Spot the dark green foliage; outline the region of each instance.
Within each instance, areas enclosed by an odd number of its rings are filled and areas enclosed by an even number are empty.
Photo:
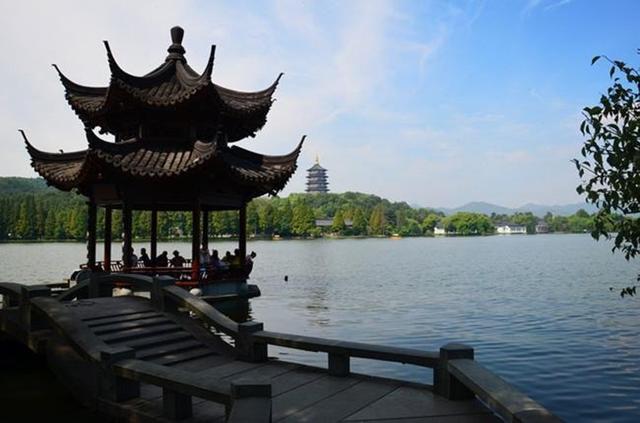
[[[405,202],[392,202],[373,195],[349,192],[341,194],[292,194],[288,197],[258,198],[247,205],[247,233],[259,236],[322,236],[322,230],[315,226],[315,219],[331,219],[333,224],[323,231],[348,236],[376,236],[398,234],[405,236],[431,235],[435,226],[439,223],[445,224],[451,232],[455,232],[459,235],[477,235],[493,233],[494,225],[503,221],[510,221],[535,226],[535,217],[529,213],[522,213],[510,216],[459,213],[445,218],[443,213],[421,208],[412,208]],[[0,187],[6,187],[0,194],[0,240],[84,240],[86,236],[87,208],[85,197],[44,187],[39,180],[31,180],[24,178],[0,178]],[[158,212],[158,236],[162,239],[190,237],[191,229],[191,212]],[[544,217],[552,232],[584,232],[593,230],[593,217],[580,210],[576,215],[567,217],[548,215]],[[233,236],[238,234],[238,211],[233,211],[211,212],[209,222],[209,233],[213,236]],[[150,211],[134,211],[132,217],[134,239],[149,238]],[[122,232],[122,213],[114,209],[112,219],[112,234],[114,239],[120,239]],[[103,237],[104,211],[98,208],[98,237]],[[18,186],[24,188],[25,192],[9,187],[5,180],[17,181]]]
[[[378,204],[373,210],[370,216],[369,223],[369,233],[373,235],[385,235],[386,223],[384,209],[384,205]]]
[[[56,192],[55,188],[51,188],[47,186],[45,180],[40,178],[5,177],[0,177],[0,196],[5,196],[11,194],[41,193],[46,191],[51,192]]]
[[[352,220],[352,226],[351,230],[353,235],[365,235],[367,231],[367,219],[364,211],[360,208],[356,208],[353,213]]]
[[[465,212],[460,212],[442,219],[442,223],[449,232],[453,232],[459,235],[481,235],[492,234],[495,230],[490,218],[484,214]]]
[[[587,201],[596,205],[600,210],[595,217],[591,231],[593,238],[614,236],[614,251],[619,248],[628,260],[640,253],[640,222],[637,216],[640,210],[640,69],[635,69],[620,61],[613,61],[605,57],[595,56],[592,65],[601,59],[607,61],[610,66],[609,74],[613,83],[601,97],[597,105],[583,108],[584,119],[580,126],[580,131],[586,139],[581,151],[582,159],[573,159],[582,183],[577,188],[577,193],[585,195]]]
[[[510,220],[514,223],[526,226],[526,230],[529,235],[535,233],[535,229],[536,225],[538,219],[530,212],[525,213],[521,213],[517,212],[512,216]]]
[[[332,232],[339,234],[343,234],[346,228],[344,215],[343,214],[341,210],[336,211],[336,212],[332,222],[331,228]]]

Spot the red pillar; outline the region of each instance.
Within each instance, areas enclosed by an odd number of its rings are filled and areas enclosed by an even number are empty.
[[[110,273],[111,267],[111,253],[112,231],[112,208],[108,206],[105,208],[104,231],[104,246],[103,263],[103,267],[105,272]]]
[[[200,259],[199,255],[200,247],[200,205],[195,205],[192,211],[192,281],[199,281],[200,267]]]
[[[132,212],[130,206],[124,203],[122,209],[122,215],[124,235],[123,244],[123,266],[125,271],[128,271],[131,267],[132,234]]]
[[[208,235],[209,225],[209,211],[207,210],[202,210],[202,237],[201,242],[203,247],[208,249],[209,239]]]
[[[87,227],[88,231],[87,248],[87,267],[92,270],[95,270],[96,266],[96,237],[97,215],[97,208],[95,203],[91,199],[88,204],[88,218]]]
[[[154,207],[151,211],[151,226],[150,230],[151,234],[150,247],[150,257],[152,265],[155,267],[155,263],[157,255],[157,211]]]
[[[246,225],[247,221],[246,210],[246,204],[243,204],[239,211],[239,247],[240,253],[241,265],[244,266],[244,262],[246,257]]]

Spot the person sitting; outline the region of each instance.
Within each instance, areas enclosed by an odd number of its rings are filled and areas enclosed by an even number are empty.
[[[130,267],[133,268],[137,267],[138,265],[138,258],[136,254],[135,253],[133,248],[131,248],[130,251]]]
[[[203,246],[200,251],[200,263],[201,267],[206,267],[210,264],[211,258],[209,251],[206,247]]]
[[[252,271],[254,262],[253,261],[255,258],[257,254],[253,251],[248,255],[246,256],[245,263],[245,267],[246,275],[248,276],[251,272]]]
[[[233,260],[233,256],[232,256],[230,251],[226,251],[225,255],[222,259],[222,261],[229,265],[231,264]]]
[[[168,267],[168,253],[167,251],[163,251],[161,255],[156,258],[155,262],[155,266],[158,267]]]
[[[234,251],[234,253],[231,260],[231,266],[237,268],[239,268],[242,264],[242,259],[240,255],[240,250],[236,248]]]
[[[140,256],[138,260],[138,261],[142,262],[143,266],[146,267],[151,267],[152,264],[151,261],[150,257],[148,256],[145,248],[141,248],[140,252]]]
[[[228,268],[228,264],[224,261],[220,260],[218,251],[214,249],[212,253],[210,264],[213,269],[220,270],[225,270]]]
[[[186,262],[185,258],[181,256],[177,250],[174,250],[173,255],[174,256],[170,259],[170,263],[171,267],[183,267]]]

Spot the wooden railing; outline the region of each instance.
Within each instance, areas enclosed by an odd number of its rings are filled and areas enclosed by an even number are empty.
[[[189,292],[181,288],[174,286],[168,286],[163,289],[164,300],[163,301],[163,310],[169,310],[178,307],[182,307],[187,309],[196,315],[206,323],[212,326],[217,330],[235,339],[238,337],[239,327],[241,325],[232,320],[202,299],[189,293]]]
[[[548,411],[544,407],[474,361],[474,349],[462,344],[447,344],[437,352],[360,343],[265,331],[262,323],[256,322],[235,323],[206,302],[179,288],[168,286],[163,289],[165,295],[178,305],[187,308],[213,327],[235,339],[238,354],[246,360],[255,361],[264,361],[268,359],[268,345],[307,351],[328,353],[328,373],[334,376],[346,376],[350,374],[350,358],[354,357],[409,364],[434,369],[434,392],[451,400],[463,400],[477,397],[504,420],[508,422],[560,422],[561,420]]]
[[[541,405],[475,361],[473,349],[463,344],[448,344],[434,352],[312,337],[265,331],[261,322],[236,323],[203,300],[176,286],[173,278],[120,274],[112,275],[96,274],[85,280],[72,296],[81,293],[89,297],[110,295],[109,290],[116,282],[125,280],[136,289],[149,291],[154,308],[167,312],[177,312],[181,309],[187,309],[209,325],[234,339],[236,354],[243,360],[260,362],[268,360],[268,345],[307,351],[328,353],[328,373],[334,376],[346,376],[350,374],[350,361],[352,357],[410,364],[434,369],[434,392],[450,400],[463,400],[477,397],[504,420],[510,422],[559,422],[560,420]],[[258,421],[269,418],[271,414],[270,386],[250,384],[234,387],[223,382],[134,359],[135,351],[128,348],[116,348],[106,345],[81,324],[71,318],[68,309],[58,300],[70,297],[49,298],[50,290],[44,286],[26,287],[0,283],[0,294],[19,304],[23,324],[28,330],[48,326],[64,337],[83,356],[107,369],[106,376],[113,378],[109,394],[114,401],[121,401],[139,396],[139,383],[148,383],[162,387],[165,415],[176,420],[191,414],[191,397],[195,396],[225,404],[229,421]]]
[[[2,308],[6,308],[11,307],[18,306],[22,291],[22,285],[16,283],[6,282],[0,282],[0,295],[2,298]]]
[[[68,306],[74,303],[51,297],[51,289],[43,285],[28,286],[0,282],[0,294],[9,298],[20,307],[20,323],[25,330],[32,333],[44,329],[51,329],[59,336],[81,357],[95,368],[97,390],[103,398],[118,402],[140,397],[140,382],[155,385],[163,389],[163,412],[165,417],[176,420],[191,417],[193,396],[225,405],[227,422],[235,423],[246,422],[250,423],[267,422],[271,420],[271,385],[247,382],[230,384],[224,381],[173,368],[135,359],[135,349],[110,346],[100,339],[82,322],[76,320]],[[212,307],[178,287],[166,286],[174,282],[172,278],[160,277],[154,278],[138,275],[115,275],[95,274],[77,286],[77,290],[66,297],[76,298],[80,292],[87,298],[106,296],[110,288],[123,278],[136,289],[150,291],[155,308],[164,309],[162,299],[174,304],[183,304],[195,310],[205,310],[206,314],[200,314],[218,327],[229,326],[230,320],[223,315],[211,312]],[[231,325],[229,333],[235,333]],[[182,293],[186,293],[191,297],[185,297]]]
[[[116,400],[121,401],[138,397],[140,392],[139,382],[160,386],[163,391],[163,403],[164,417],[177,420],[188,418],[192,416],[192,397],[197,397],[225,405],[227,422],[231,423],[254,422],[271,422],[271,385],[254,383],[233,383],[145,361],[133,359],[122,359],[115,362],[111,368],[115,376],[115,386]]]
[[[456,359],[448,361],[447,370],[452,380],[461,385],[479,398],[490,408],[508,422],[560,422],[560,420],[541,405],[515,388],[503,379],[493,373],[472,359]]]
[[[138,262],[137,266],[129,268],[125,268],[122,261],[118,260],[110,262],[110,266],[108,273],[122,273],[152,275],[166,275],[174,277],[179,280],[186,279],[190,281],[192,274],[191,259],[186,259],[184,267],[161,267],[157,266],[145,267],[142,262]],[[220,269],[209,266],[200,270],[199,275],[199,280],[206,282],[212,282],[229,280],[248,279],[248,273],[244,267],[238,266],[236,267],[232,266],[227,269]],[[98,260],[95,265],[100,269],[104,269],[104,263]],[[87,264],[81,264],[80,269],[87,269]]]
[[[330,374],[338,376],[348,375],[350,371],[350,358],[354,357],[409,364],[430,368],[437,366],[439,358],[437,353],[413,349],[377,345],[320,338],[265,331],[259,331],[252,334],[253,342],[258,343],[262,342],[271,345],[308,351],[328,353],[328,370]]]

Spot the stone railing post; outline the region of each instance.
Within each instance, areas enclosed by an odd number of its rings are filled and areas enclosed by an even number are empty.
[[[174,391],[164,386],[162,390],[163,394],[163,415],[169,419],[174,420],[180,420],[192,417],[192,398],[191,396]]]
[[[113,293],[113,284],[101,283],[101,279],[107,274],[101,272],[97,272],[91,271],[88,277],[89,281],[88,288],[88,298],[112,297]]]
[[[114,347],[100,352],[101,368],[102,374],[100,378],[101,391],[105,394],[112,400],[118,402],[129,400],[140,396],[140,383],[132,380],[116,376],[111,368],[113,364],[121,360],[135,358],[135,350],[128,347]]]
[[[252,382],[239,380],[231,383],[231,409],[227,411],[227,423],[253,423],[262,422],[266,423],[272,421],[272,403],[271,399],[272,393],[272,388],[270,383],[262,382]]]
[[[2,307],[0,307],[0,309],[4,308],[5,309],[11,307],[19,306],[20,304],[15,298],[8,294],[3,294],[5,295],[0,295],[0,297],[2,300]]]
[[[19,305],[20,317],[24,328],[29,331],[47,328],[44,320],[37,317],[39,316],[34,316],[30,300],[33,298],[45,296],[47,297],[51,295],[51,289],[43,285],[34,285],[30,286],[21,286],[21,296]]]
[[[350,373],[350,356],[345,353],[328,353],[328,373],[333,376],[348,376]]]
[[[150,295],[150,299],[153,307],[160,311],[174,311],[176,307],[173,302],[169,302],[164,293],[164,288],[175,284],[175,279],[169,276],[165,275],[153,277],[153,280]]]
[[[240,352],[243,358],[252,362],[259,362],[266,361],[268,357],[268,347],[267,343],[255,340],[253,336],[253,333],[264,330],[263,323],[257,322],[246,322],[238,324],[238,336],[236,340],[236,347]]]
[[[462,400],[474,398],[475,394],[449,373],[448,366],[448,361],[456,359],[474,359],[474,352],[473,348],[463,344],[450,343],[440,348],[440,357],[438,365],[434,370],[434,389],[436,393],[450,400]]]

